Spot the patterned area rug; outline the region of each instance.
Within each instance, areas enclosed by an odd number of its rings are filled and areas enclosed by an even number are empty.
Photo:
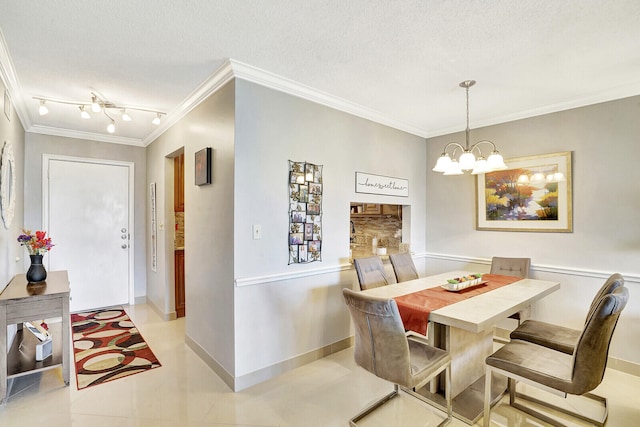
[[[109,309],[86,312],[76,313],[71,314],[71,318],[77,385],[78,390],[156,368],[161,365],[125,311],[121,309]]]

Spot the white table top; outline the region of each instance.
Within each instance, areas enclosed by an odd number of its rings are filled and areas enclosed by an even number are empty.
[[[528,307],[534,302],[559,289],[561,285],[557,282],[529,279],[523,279],[514,283],[430,312],[430,321],[463,329],[473,332],[479,332],[491,329],[501,320]],[[393,298],[425,289],[444,285],[448,279],[475,273],[468,271],[453,271],[362,291],[369,295],[384,298]]]

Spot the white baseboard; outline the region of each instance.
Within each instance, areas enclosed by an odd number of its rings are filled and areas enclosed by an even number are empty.
[[[170,313],[165,313],[150,300],[145,297],[147,305],[152,308],[153,311],[161,318],[165,321],[177,320],[177,315],[175,311]]]
[[[288,371],[304,365],[350,347],[353,345],[353,337],[349,337],[337,342],[278,363],[261,369],[239,377],[235,377],[229,373],[208,353],[194,340],[186,334],[185,339],[186,344],[235,392],[240,391],[277,376]]]
[[[208,366],[232,389],[230,390],[236,391],[234,388],[234,377],[221,366],[215,359],[194,340],[187,334],[185,334],[185,344],[195,352],[197,356],[201,358],[205,363]]]

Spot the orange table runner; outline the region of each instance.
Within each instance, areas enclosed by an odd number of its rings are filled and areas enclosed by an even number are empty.
[[[406,330],[411,330],[421,334],[426,335],[430,312],[443,307],[490,291],[521,280],[520,277],[489,274],[484,274],[481,279],[488,282],[486,284],[473,286],[463,290],[455,292],[448,291],[440,286],[404,295],[394,298],[396,302]]]

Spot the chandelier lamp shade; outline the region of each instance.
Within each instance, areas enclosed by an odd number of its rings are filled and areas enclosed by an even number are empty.
[[[118,114],[123,121],[129,122],[134,121],[128,112],[133,111],[152,114],[152,119],[148,119],[155,125],[161,124],[161,119],[166,113],[153,109],[142,108],[129,106],[118,105],[102,98],[91,91],[91,102],[72,101],[43,97],[32,97],[39,101],[38,114],[42,116],[48,114],[49,110],[46,103],[50,103],[63,104],[77,106],[80,112],[81,119],[92,119],[91,113],[104,114],[108,120],[106,128],[107,132],[112,133],[116,132],[116,121],[114,117]]]
[[[468,171],[475,175],[493,171],[507,169],[502,156],[498,151],[495,144],[488,140],[482,140],[470,145],[469,110],[469,88],[476,84],[475,80],[465,80],[458,85],[466,89],[466,118],[465,145],[455,142],[448,143],[444,148],[443,152],[437,161],[435,166],[432,170],[436,172],[440,172],[446,175],[461,175]],[[485,158],[480,148],[481,145],[488,145],[491,149],[490,155]],[[459,158],[455,157],[459,152]]]

